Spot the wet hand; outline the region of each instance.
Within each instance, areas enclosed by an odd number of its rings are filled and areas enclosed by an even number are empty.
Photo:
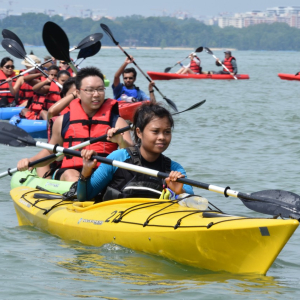
[[[182,192],[183,184],[175,181],[179,178],[183,178],[186,176],[180,173],[182,172],[175,171],[171,171],[168,178],[165,179],[166,182],[169,188],[177,194],[180,194]]]

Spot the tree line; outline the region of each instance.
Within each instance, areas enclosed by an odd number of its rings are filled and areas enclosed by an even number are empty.
[[[97,32],[103,32],[99,25],[102,22],[108,25],[112,31],[116,39],[122,46],[157,47],[196,47],[201,46],[227,48],[235,48],[241,50],[292,50],[296,51],[300,50],[300,29],[290,27],[286,24],[280,23],[254,25],[241,29],[232,27],[220,28],[216,26],[209,26],[192,18],[183,20],[171,17],[145,17],[136,15],[125,17],[119,17],[114,20],[103,18],[99,21],[94,21],[89,18],[79,18],[75,17],[64,20],[62,16],[56,15],[51,17],[45,14],[39,13],[26,13],[19,16],[8,16],[0,21],[1,29],[8,29],[16,33],[24,43],[39,46],[43,45],[42,36],[42,29],[44,24],[48,21],[53,21],[63,28],[68,36],[71,45],[75,45],[87,35]],[[104,37],[101,41],[103,45],[113,45],[110,39],[104,33]]]

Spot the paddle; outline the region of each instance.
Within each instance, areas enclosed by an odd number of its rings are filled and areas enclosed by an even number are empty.
[[[0,91],[0,94],[9,93],[11,93],[10,90],[6,90],[8,91]]]
[[[39,66],[39,65],[35,63],[35,61],[30,58],[23,49],[16,41],[11,39],[6,38],[4,39],[3,39],[1,45],[2,43],[3,48],[4,48],[12,55],[18,58],[27,60],[27,61],[40,71],[44,76],[48,78],[50,76],[42,70]],[[61,88],[63,87],[58,83],[58,82],[53,79],[52,80],[55,84]]]
[[[208,47],[204,47],[205,51],[209,54],[213,56],[215,59],[216,60],[220,63],[223,67],[224,68],[230,73],[231,73],[225,65],[223,64],[222,63],[213,53]],[[238,79],[235,75],[231,75],[233,76],[235,80],[239,80]]]
[[[238,198],[243,202],[246,207],[257,212],[270,215],[296,219],[300,220],[300,196],[291,192],[280,190],[267,190],[256,192],[249,194],[232,190],[228,187],[224,188],[209,184],[185,178],[181,178],[176,180],[179,182],[225,195],[226,197],[230,196]],[[147,168],[127,163],[109,159],[98,156],[92,156],[91,160],[95,159],[99,162],[103,163],[127,170],[144,174],[154,177],[162,178],[164,179],[169,177],[169,173],[162,172]],[[55,148],[55,150],[64,154],[79,157],[81,157],[81,152],[55,146],[50,144],[38,142],[34,142],[38,146],[51,151]]]
[[[102,33],[97,33],[90,35],[85,38],[76,46],[70,49],[69,52],[70,52],[76,49],[83,49],[88,47],[96,43],[102,39],[103,35]]]
[[[11,78],[11,79],[15,79],[24,75],[29,72],[33,71],[33,70],[37,68],[33,67],[31,68],[26,70]],[[41,64],[38,64],[38,66],[41,66],[52,61],[52,59],[50,59]],[[0,86],[6,83],[7,83],[7,79],[6,81],[0,83]]]
[[[182,61],[176,63],[175,65],[171,67],[167,67],[164,71],[166,73],[168,73],[172,68],[181,63],[189,57],[191,55],[186,56],[183,60],[180,60]],[[194,52],[198,53],[203,51],[203,47],[198,47]]]
[[[70,58],[69,51],[69,41],[67,36],[60,26],[52,22],[48,21],[49,22],[46,22],[43,28],[43,33],[42,35],[44,43],[48,51],[51,55],[57,59],[67,62],[70,67],[74,72],[76,74],[77,74],[77,70]]]
[[[88,57],[94,56],[96,54],[100,51],[101,47],[101,42],[99,41],[94,44],[86,48],[81,49],[78,54],[76,62],[79,59],[83,58],[77,65],[77,67]]]
[[[130,59],[131,59],[129,55],[119,44],[114,38],[114,37],[111,31],[108,26],[102,23],[100,25],[101,27],[104,31],[111,39],[116,46],[118,46],[121,51]],[[160,92],[160,91],[155,84],[154,87],[168,104],[169,104],[171,108],[177,112],[178,111],[177,107],[173,101],[169,99]],[[140,68],[136,63],[135,61],[132,61],[133,63],[139,70],[150,83],[152,81]]]
[[[2,33],[3,37],[3,38],[7,38],[11,39],[15,41],[23,48],[24,52],[26,52],[25,48],[22,42],[18,36],[14,33],[11,31],[7,29],[3,29]]]

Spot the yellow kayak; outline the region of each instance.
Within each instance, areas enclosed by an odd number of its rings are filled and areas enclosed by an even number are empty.
[[[234,273],[246,273],[265,274],[300,223],[296,220],[290,220],[259,218],[251,218],[226,215],[217,210],[201,211],[181,206],[175,201],[152,199],[119,199],[100,203],[86,202],[62,201],[61,195],[45,192],[41,195],[34,195],[40,192],[32,188],[22,186],[11,190],[11,196],[13,200],[20,226],[25,225],[30,225],[67,240],[75,240],[87,245],[100,246],[109,243],[114,243],[138,251],[158,255],[177,262],[199,268],[215,271],[224,271]],[[45,199],[56,195],[57,199]]]

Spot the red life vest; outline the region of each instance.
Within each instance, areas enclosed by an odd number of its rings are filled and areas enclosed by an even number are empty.
[[[116,100],[110,99],[106,99],[105,101],[95,115],[90,120],[89,118],[81,106],[80,99],[75,99],[70,104],[70,124],[68,129],[65,134],[63,141],[63,148],[69,148],[83,142],[102,135],[106,134],[108,129],[110,129],[110,120],[112,109],[118,109],[118,104]],[[118,144],[106,141],[102,142],[98,142],[85,147],[84,148],[96,151],[99,156],[103,156],[105,157],[114,151],[118,149]],[[80,168],[83,166],[83,162],[82,158],[76,157],[64,157],[61,168]]]
[[[2,93],[4,94],[0,94],[0,99],[5,96],[6,97],[7,97],[8,102],[11,103],[14,101],[15,96],[11,95],[11,93]],[[1,69],[0,72],[0,83],[7,80],[7,77]],[[4,91],[9,90],[9,84],[7,83],[4,84],[0,86],[0,91]],[[12,83],[13,87],[17,79],[13,79]],[[10,77],[14,77],[15,75],[14,71],[11,76],[8,77]]]
[[[200,75],[201,71],[201,67],[193,60],[195,59],[191,60],[190,65],[190,67],[189,67],[195,74],[199,73]],[[194,57],[199,60],[199,61],[201,65],[201,60],[197,57]]]
[[[232,73],[233,71],[233,67],[231,62],[234,58],[235,59],[232,55],[231,57],[227,58],[229,59],[225,58],[223,62],[223,63],[228,69],[228,70],[227,71],[224,67],[223,70],[223,71],[228,72],[229,69],[229,72]]]
[[[19,91],[18,100],[18,105],[19,105],[28,100],[32,97],[34,96],[34,92],[31,85],[26,82],[24,82],[20,87]],[[32,74],[29,73],[27,73],[23,75],[24,77]],[[24,70],[20,70],[20,72],[26,71]]]
[[[49,91],[47,95],[45,96],[43,109],[47,111],[52,105],[61,99],[60,92],[60,88],[52,81],[50,85]]]
[[[34,93],[32,102],[28,109],[29,109],[25,116],[26,119],[34,120],[39,119],[40,112],[42,111],[44,104],[44,102],[45,96]]]

